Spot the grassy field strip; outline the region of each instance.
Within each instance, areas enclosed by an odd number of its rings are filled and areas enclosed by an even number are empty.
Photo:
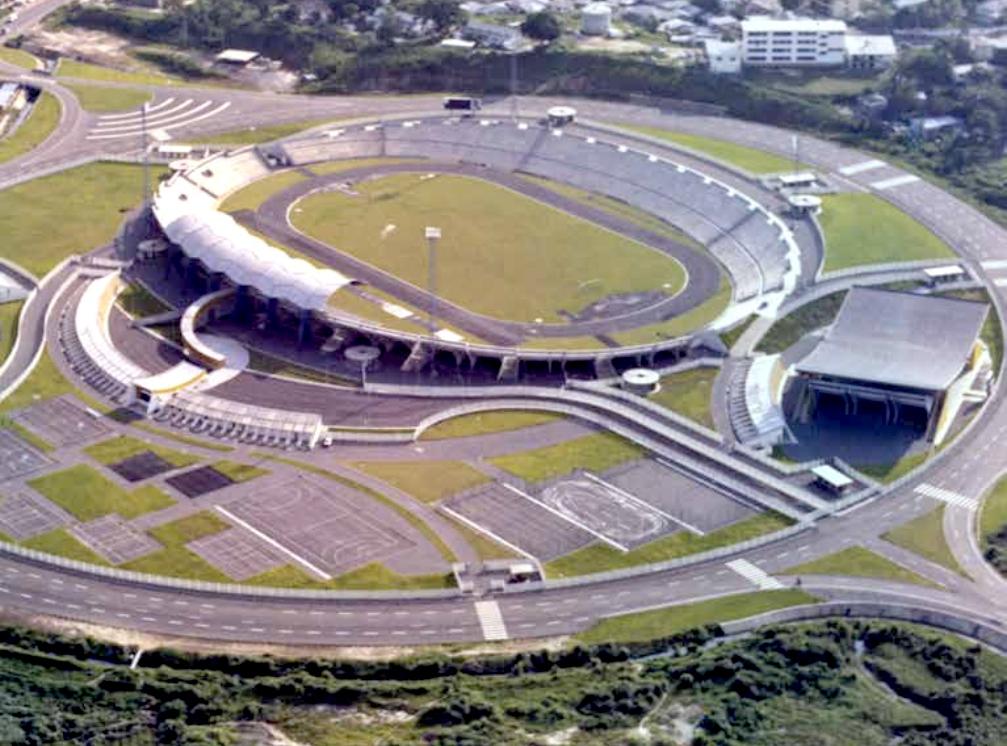
[[[488,459],[493,465],[529,482],[540,482],[565,475],[579,469],[600,473],[626,462],[643,457],[646,453],[643,449],[618,436],[606,433],[585,436],[550,446]]]
[[[0,163],[13,159],[30,151],[43,143],[55,130],[59,123],[61,115],[61,107],[58,98],[44,91],[35,103],[26,120],[12,133],[0,139]],[[44,273],[36,273],[40,277]],[[0,235],[4,235],[1,229]]]
[[[983,500],[977,522],[980,545],[984,552],[984,558],[999,572],[1007,578],[1007,477],[1002,477],[991,489]]]
[[[825,575],[875,578],[919,585],[932,588],[943,588],[940,585],[864,547],[854,546],[835,553],[804,563],[793,566],[779,572],[778,575],[811,575],[816,574]]]
[[[627,346],[649,344],[685,335],[710,324],[720,316],[730,303],[733,295],[732,286],[726,277],[722,277],[720,288],[716,294],[691,310],[670,320],[609,335],[621,345]]]
[[[0,234],[3,238],[3,255],[37,276],[41,277],[72,253],[79,253],[108,243],[113,239],[121,224],[124,212],[134,207],[142,200],[143,170],[141,166],[129,164],[97,163],[72,169],[17,185],[0,192]],[[157,167],[151,170],[155,179],[166,173],[168,169]],[[54,215],[58,215],[58,230],[54,230]],[[58,104],[56,110],[53,121],[58,118]],[[0,144],[0,161],[3,150]]]
[[[546,574],[552,578],[571,577],[671,560],[735,544],[788,528],[793,523],[783,516],[773,513],[762,513],[700,536],[682,530],[626,552],[620,552],[606,545],[593,544],[548,562],[545,567]]]
[[[298,170],[287,170],[267,176],[237,190],[225,197],[219,208],[222,212],[237,212],[243,210],[256,210],[271,197],[294,185],[306,180],[307,176]]]
[[[501,410],[462,415],[441,422],[427,429],[419,440],[436,440],[476,436],[509,432],[556,422],[565,419],[562,415],[543,412],[534,412],[515,410]]]
[[[108,87],[84,84],[66,84],[66,87],[73,91],[83,109],[89,112],[98,113],[119,112],[134,109],[139,109],[143,104],[152,101],[153,93],[147,91],[125,88]]]
[[[944,532],[943,523],[946,505],[940,505],[935,509],[883,534],[881,538],[903,548],[915,553],[960,575],[967,577],[948,545]]]
[[[378,479],[408,494],[425,503],[434,503],[452,495],[491,481],[488,476],[461,461],[423,461],[388,461],[350,462],[346,465]]]
[[[100,412],[107,413],[109,408],[76,388],[64,377],[47,351],[44,351],[35,367],[17,389],[0,402],[0,414],[23,408],[39,400],[66,394],[72,394],[86,405]]]
[[[103,465],[114,464],[142,453],[149,452],[153,453],[176,468],[193,465],[199,461],[199,457],[162,446],[137,439],[130,436],[120,435],[83,448],[83,452]]]
[[[577,641],[587,644],[645,641],[662,637],[698,627],[755,616],[786,607],[817,603],[819,599],[800,590],[788,589],[734,594],[691,603],[609,617],[601,620],[588,630],[574,635]]]
[[[659,391],[649,396],[651,401],[686,417],[711,429],[715,428],[711,410],[711,399],[713,384],[719,372],[718,368],[701,367],[662,377]]]
[[[453,575],[449,573],[445,574],[401,575],[392,570],[382,563],[374,562],[355,569],[326,581],[319,581],[293,565],[286,565],[267,571],[245,581],[248,585],[324,590],[417,590],[450,588],[455,586]]]
[[[263,143],[282,138],[325,124],[335,124],[339,121],[323,118],[304,120],[295,122],[258,127],[251,127],[208,135],[186,141],[193,144],[224,144],[234,146],[246,145]]]
[[[601,299],[619,293],[651,291],[672,295],[682,288],[686,278],[682,265],[668,256],[514,192],[482,180],[443,174],[432,176],[404,172],[355,185],[359,197],[336,192],[315,193],[300,200],[291,215],[295,228],[420,288],[426,285],[427,257],[422,240],[424,227],[434,221],[444,232],[438,247],[438,287],[446,300],[489,317],[534,322],[566,323],[569,313],[575,313]]]
[[[28,485],[45,497],[68,512],[80,521],[89,521],[114,512],[127,519],[169,507],[176,502],[155,486],[147,485],[128,491],[103,476],[90,466],[79,464],[29,481]]]
[[[805,168],[805,164],[796,163],[792,160],[763,151],[724,140],[645,126],[630,126],[619,124],[621,128],[671,142],[700,153],[704,153],[726,164],[731,165],[753,174],[791,172]]]
[[[12,351],[17,337],[19,315],[25,301],[13,301],[0,305],[0,366],[2,366]]]
[[[844,193],[823,196],[823,211],[819,219],[825,238],[826,246],[824,272],[868,264],[920,260],[935,258],[955,258],[955,254],[947,244],[927,228],[893,205],[875,195],[863,193]]]
[[[58,78],[72,78],[102,82],[129,83],[140,85],[179,85],[187,82],[178,78],[174,78],[160,73],[148,71],[124,71],[83,62],[62,58],[56,72]]]
[[[27,70],[34,70],[42,66],[40,61],[34,56],[27,52],[22,50],[0,45],[0,60],[23,68]]]

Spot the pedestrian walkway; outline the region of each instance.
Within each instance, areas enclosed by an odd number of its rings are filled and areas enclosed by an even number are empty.
[[[785,587],[781,582],[764,571],[749,561],[742,559],[737,559],[726,563],[727,567],[751,582],[757,586],[762,590],[779,590]]]
[[[956,506],[965,508],[969,510],[975,510],[979,507],[977,500],[946,489],[924,483],[917,486],[914,491],[919,494]]]
[[[494,601],[480,601],[475,603],[475,610],[483,632],[484,638],[488,641],[506,640],[509,636],[498,604]]]

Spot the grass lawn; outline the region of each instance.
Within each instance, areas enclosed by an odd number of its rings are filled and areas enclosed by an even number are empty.
[[[697,422],[713,430],[714,424],[710,409],[710,402],[713,384],[719,370],[715,368],[701,367],[666,376],[661,379],[661,389],[649,397],[651,401]]]
[[[727,348],[730,349],[734,346],[752,324],[759,317],[752,315],[745,320],[726,331],[720,333],[721,338]]]
[[[551,578],[570,577],[670,560],[734,544],[786,528],[793,523],[784,516],[774,513],[762,513],[700,536],[682,530],[624,553],[604,544],[596,543],[545,564],[546,574]]]
[[[3,256],[20,264],[40,278],[69,254],[86,252],[111,241],[120,227],[124,212],[136,206],[142,199],[142,167],[130,164],[97,163],[79,167],[12,187],[0,192],[0,234],[3,238]],[[155,179],[167,170],[156,167],[153,171]],[[58,230],[54,230],[54,216],[58,216]]]
[[[141,85],[176,85],[182,83],[180,79],[149,71],[125,71],[63,58],[57,70],[57,76],[61,78],[76,78],[104,82],[131,83]]]
[[[22,50],[0,45],[0,60],[23,68],[29,70],[35,70],[39,63],[39,60],[28,52]]]
[[[983,548],[988,548],[990,541],[990,537],[997,533],[1002,527],[1007,526],[1007,476],[997,482],[983,500],[978,523],[980,540]]]
[[[127,491],[103,476],[91,466],[80,464],[64,470],[45,475],[28,482],[29,486],[82,521],[88,521],[115,512],[127,519],[171,506],[175,502],[156,487],[150,485]]]
[[[882,483],[891,483],[923,464],[931,456],[930,451],[925,450],[906,455],[893,462],[881,464],[853,464],[857,469],[864,474]]]
[[[267,200],[274,195],[308,178],[298,170],[287,170],[260,179],[230,194],[220,205],[220,209],[225,212],[236,212],[242,210],[256,210]]]
[[[705,252],[705,247],[687,234],[654,215],[615,198],[581,189],[567,184],[536,176],[521,174],[522,178],[580,203],[591,206],[628,221],[638,226],[691,247],[698,251]]]
[[[89,446],[83,449],[84,453],[104,465],[114,464],[143,452],[151,451],[175,467],[182,467],[194,464],[199,461],[199,457],[147,442],[129,436],[121,435]]]
[[[819,218],[826,240],[825,272],[866,264],[900,261],[910,261],[935,258],[955,257],[953,251],[936,235],[901,210],[874,195],[859,193],[844,193],[823,196],[823,212]]]
[[[349,159],[313,164],[308,167],[311,172],[320,176],[343,172],[359,168],[365,168],[378,165],[413,163],[421,164],[425,160],[420,158],[361,158],[357,159]]]
[[[30,151],[45,141],[57,127],[61,114],[60,102],[51,94],[43,92],[34,105],[26,120],[12,133],[0,140],[0,163],[13,159]],[[0,235],[5,235],[5,231],[0,230]],[[0,208],[0,215],[5,211]],[[0,218],[1,225],[4,218]]]
[[[818,599],[808,593],[793,589],[736,594],[694,603],[612,617],[600,621],[587,630],[574,636],[578,641],[587,644],[596,644],[606,642],[626,642],[647,641],[671,635],[697,627],[754,616],[785,607],[817,603]]]
[[[374,499],[395,512],[420,532],[441,554],[448,563],[458,561],[453,552],[434,530],[421,518],[384,495],[352,480],[340,476],[325,469],[303,461],[272,455],[274,454],[256,452],[254,455],[263,457],[280,463],[284,463],[344,485],[360,492]]]
[[[212,144],[247,145],[267,142],[292,135],[307,129],[321,125],[334,120],[324,119],[313,119],[261,127],[252,127],[208,135],[186,141],[195,144]]]
[[[640,345],[651,344],[685,335],[708,325],[720,316],[730,303],[733,291],[727,278],[722,276],[720,288],[716,294],[697,307],[682,315],[667,321],[609,335],[621,345]]]
[[[402,575],[397,573],[380,563],[371,563],[326,581],[318,580],[297,567],[287,564],[244,581],[249,584],[267,586],[314,589],[343,590],[367,590],[371,589],[394,590],[413,590],[450,588],[455,586],[453,574]]]
[[[142,286],[137,284],[128,284],[117,299],[118,304],[131,316],[141,318],[166,312],[172,309]]]
[[[92,564],[108,566],[108,562],[76,538],[65,529],[55,529],[55,530],[33,537],[22,542],[22,546],[51,554]]]
[[[534,412],[515,410],[504,410],[464,415],[441,422],[425,431],[420,440],[437,440],[507,432],[546,424],[564,419],[562,415],[543,412]]]
[[[704,153],[718,160],[754,174],[789,172],[794,171],[795,165],[792,159],[782,157],[767,152],[719,139],[643,126],[630,126],[620,125],[625,129],[672,142],[698,152]],[[798,169],[804,166],[800,163]]]
[[[943,529],[943,519],[946,505],[941,505],[930,512],[914,519],[883,534],[881,538],[924,557],[961,575],[967,577],[948,546]]]
[[[554,445],[490,459],[492,464],[529,482],[539,482],[562,476],[579,469],[600,473],[626,462],[642,458],[647,451],[630,442],[610,433],[599,433],[578,438]]]
[[[814,560],[787,568],[778,574],[791,575],[827,575],[877,578],[937,588],[941,586],[902,566],[864,547],[854,546]]]
[[[55,450],[54,446],[25,427],[14,421],[0,415],[0,427],[11,430],[20,438],[41,452],[46,453]]]
[[[489,477],[462,461],[406,461],[402,462],[384,461],[358,462],[349,462],[348,465],[383,481],[401,490],[426,503],[433,503],[457,493],[490,481]]]
[[[234,582],[228,576],[184,546],[188,542],[229,529],[231,525],[210,511],[201,512],[152,528],[147,532],[163,545],[162,549],[124,564],[122,568],[140,572],[214,582]]]
[[[782,352],[795,343],[808,332],[829,325],[835,320],[847,292],[839,291],[804,305],[774,323],[756,346],[756,350],[770,354]]]
[[[230,478],[233,482],[238,483],[249,481],[258,477],[268,475],[270,472],[266,469],[252,465],[226,460],[216,462],[211,465],[214,469]]]
[[[565,312],[574,313],[611,294],[659,290],[672,294],[682,288],[686,277],[682,266],[668,256],[494,184],[467,177],[405,173],[356,184],[359,197],[336,192],[316,193],[303,199],[291,216],[299,230],[422,288],[427,284],[427,253],[423,238],[425,226],[436,225],[444,232],[437,248],[438,292],[447,300],[490,317],[524,321],[566,322]]]
[[[406,318],[400,318],[386,312],[380,302],[372,301],[355,293],[349,288],[343,288],[332,295],[328,301],[328,305],[335,310],[345,312],[364,320],[377,323],[384,327],[407,332],[421,334],[427,331],[415,313],[415,309],[409,308],[414,313],[414,317]],[[406,308],[405,304],[395,301],[396,305]],[[369,288],[368,293],[372,295],[377,295]]]
[[[473,529],[445,514],[443,517],[465,540],[476,552],[480,560],[524,558],[521,554],[499,543],[482,533]]]
[[[99,86],[83,84],[71,84],[66,86],[73,91],[84,110],[95,113],[118,112],[134,109],[138,109],[145,103],[150,102],[154,94],[143,90]]]
[[[21,301],[14,301],[0,305],[0,365],[2,365],[12,351],[17,336],[18,322],[20,311],[25,302]]]
[[[100,412],[108,411],[108,408],[77,389],[64,377],[46,350],[41,356],[37,365],[19,387],[0,403],[0,413],[16,410],[30,405],[39,400],[66,394],[72,394],[88,406]]]

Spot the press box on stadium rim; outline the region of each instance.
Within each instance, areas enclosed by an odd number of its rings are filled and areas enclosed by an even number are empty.
[[[481,100],[476,98],[468,97],[445,97],[443,103],[444,109],[454,111],[462,111],[473,112],[481,109]]]

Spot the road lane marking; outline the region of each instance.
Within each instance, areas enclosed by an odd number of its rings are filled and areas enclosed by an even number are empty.
[[[726,563],[729,568],[754,584],[763,590],[776,590],[784,588],[784,584],[771,576],[763,570],[745,559],[737,559]]]
[[[871,183],[871,187],[878,190],[885,190],[914,183],[920,180],[917,176],[910,174],[905,174],[898,176]]]

